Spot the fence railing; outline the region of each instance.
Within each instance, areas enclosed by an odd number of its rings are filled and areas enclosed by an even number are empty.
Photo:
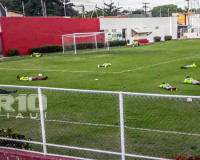
[[[0,94],[0,129],[2,129],[0,133],[0,146],[11,148],[18,148],[27,149],[26,146],[29,146],[28,150],[32,152],[41,152],[45,155],[57,155],[74,157],[75,158],[80,157],[84,159],[111,159],[115,160],[119,159],[123,160],[128,159],[165,159],[161,157],[173,158],[169,156],[198,154],[200,145],[199,141],[200,137],[200,115],[200,96],[194,96],[165,95],[122,92],[87,90],[67,89],[42,87],[5,85],[0,85],[0,89],[7,91],[12,91],[17,90],[17,92],[8,95],[4,94]],[[6,128],[12,128],[14,131],[18,131],[27,137],[23,137],[9,136],[5,137],[3,132],[7,133]]]

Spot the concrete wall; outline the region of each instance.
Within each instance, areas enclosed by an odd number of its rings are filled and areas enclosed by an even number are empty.
[[[110,34],[112,31],[112,29],[116,29],[116,32],[122,32],[122,29],[127,29],[126,41],[128,39],[131,41],[135,39],[140,39],[147,38],[150,42],[154,42],[153,37],[158,36],[162,37],[161,41],[162,40],[164,40],[164,36],[169,35],[170,35],[174,38],[172,39],[177,39],[177,17],[158,17],[154,18],[127,18],[119,19],[115,18],[107,19],[101,18],[100,21],[100,29],[105,31],[107,30]],[[150,35],[146,36],[142,36],[140,37],[136,36],[132,37],[131,34],[131,29],[134,29],[137,28],[140,30],[147,30],[152,32]]]

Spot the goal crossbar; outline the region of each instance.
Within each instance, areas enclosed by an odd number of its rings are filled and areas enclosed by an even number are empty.
[[[77,43],[94,43],[94,45],[97,51],[98,47],[98,42],[103,43],[104,47],[105,45],[109,51],[109,45],[107,36],[106,32],[84,32],[82,33],[76,33],[66,34],[62,35],[62,39],[63,53],[65,52],[65,46],[68,50],[69,47],[72,51],[72,47],[74,50],[75,55],[77,52]],[[92,38],[93,37],[95,38]]]

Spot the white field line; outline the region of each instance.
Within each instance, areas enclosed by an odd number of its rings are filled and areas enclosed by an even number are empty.
[[[90,71],[72,71],[62,70],[46,69],[27,69],[11,68],[0,68],[0,70],[11,70],[15,71],[13,70],[19,71],[17,70],[37,71],[55,72],[64,72],[79,73],[97,73],[116,74],[130,72],[143,69],[152,67],[157,66],[164,64],[167,64],[173,62],[180,61],[186,59],[194,58],[196,57],[200,58],[199,55],[195,55],[197,56],[192,56],[184,58],[174,60],[168,61],[163,62],[151,65],[146,66],[133,69],[129,70],[126,70],[118,72],[106,72]]]
[[[186,59],[195,58],[196,57],[200,58],[200,56],[198,55],[194,56],[192,56],[179,59],[168,61],[155,64],[147,66],[137,68],[130,70],[125,70],[120,72],[120,73],[131,72],[137,70],[139,70],[151,67],[158,66],[160,65],[169,63],[179,61]]]
[[[135,130],[143,131],[152,132],[162,133],[173,134],[183,135],[190,136],[195,136],[200,137],[200,134],[192,133],[179,132],[175,131],[171,131],[157,130],[145,128],[141,128],[131,127],[125,126],[126,129]],[[118,125],[101,124],[89,123],[73,122],[69,121],[57,120],[49,120],[45,119],[45,122],[52,122],[65,123],[69,124],[82,125],[92,126],[105,127],[109,127],[120,128],[120,126]],[[8,118],[1,118],[2,117],[7,117],[7,115],[0,115],[0,118],[2,119],[9,119],[9,117],[16,118],[17,120],[16,116],[10,116],[9,114]],[[41,120],[39,119],[31,119],[30,117],[24,117],[22,118],[28,119],[30,118],[30,120]]]
[[[6,70],[19,71],[20,69],[20,71],[24,70],[25,71],[38,71],[53,72],[64,72],[79,73],[105,73],[110,74],[110,73],[114,74],[118,74],[121,72],[105,72],[91,71],[74,71],[60,70],[45,69],[26,69],[12,68],[0,68],[0,70]]]

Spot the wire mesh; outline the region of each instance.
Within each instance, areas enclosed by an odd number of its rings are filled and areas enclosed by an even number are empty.
[[[119,116],[119,108],[118,95],[97,93],[88,93],[76,92],[48,90],[43,89],[42,93],[46,95],[48,99],[47,119],[45,119],[46,133],[47,143],[69,146],[77,147],[107,151],[120,152],[120,139]],[[74,150],[73,153],[77,153],[82,152],[83,156],[86,153],[89,158],[93,156],[98,153],[81,151]],[[58,153],[55,151],[50,150],[54,153]],[[65,149],[63,149],[66,153]],[[98,157],[95,158],[98,159]]]
[[[0,137],[3,138],[8,138],[5,140],[0,139],[0,146],[15,148],[29,150],[38,151],[42,151],[42,147],[37,144],[28,143],[30,142],[28,141],[42,142],[41,130],[40,113],[38,109],[37,89],[26,89],[10,87],[9,88],[5,87],[0,87],[0,102],[1,106],[0,115]],[[33,99],[34,103],[33,105],[36,107],[31,109],[32,105],[31,104]],[[10,106],[9,108],[4,104],[8,103]],[[25,142],[22,141],[25,140]]]
[[[195,155],[199,153],[199,148],[200,146],[199,141],[200,131],[199,127],[197,127],[200,121],[199,115],[200,107],[200,99],[192,98],[192,101],[187,98],[171,97],[162,97],[142,96],[124,95],[124,108],[125,130],[125,135],[126,153],[158,157],[168,157],[172,155],[176,156],[181,155]]]

